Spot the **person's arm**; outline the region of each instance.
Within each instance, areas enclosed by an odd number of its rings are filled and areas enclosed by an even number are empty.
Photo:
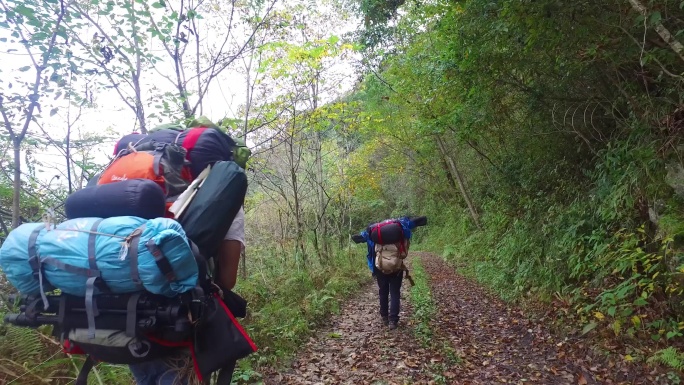
[[[232,290],[236,284],[241,253],[245,243],[244,220],[244,210],[241,208],[233,221],[229,230],[223,240],[217,256],[217,264],[218,270],[215,277],[216,283],[224,289],[228,290]]]
[[[218,264],[219,270],[217,276],[218,284],[225,289],[232,290],[236,284],[242,247],[243,246],[241,242],[237,240],[224,240],[220,248],[218,256]]]

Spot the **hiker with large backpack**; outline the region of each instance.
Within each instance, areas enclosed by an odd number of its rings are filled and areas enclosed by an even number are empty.
[[[60,223],[27,223],[12,231],[0,248],[0,264],[9,281],[19,292],[12,300],[18,299],[18,313],[7,314],[4,321],[23,327],[53,326],[53,336],[59,339],[66,353],[88,356],[74,384],[86,385],[89,370],[97,362],[129,365],[138,385],[188,384],[193,370],[200,382],[218,372],[218,384],[230,384],[236,361],[254,352],[257,348],[236,319],[246,316],[246,301],[232,291],[236,280],[240,254],[245,245],[243,204],[247,188],[245,165],[250,150],[242,148],[242,157],[236,157],[236,143],[218,128],[192,127],[179,130],[164,129],[149,135],[128,135],[117,143],[116,158],[89,186],[69,196],[65,204],[68,221]]]
[[[232,223],[225,221],[212,227],[211,223],[216,221],[215,213],[223,211],[226,202],[217,201],[217,197],[231,199],[231,195],[219,194],[214,197],[207,194],[195,197],[180,218],[181,223],[195,223],[186,229],[189,238],[196,242],[201,253],[210,257],[210,267],[213,271],[214,282],[224,294],[224,302],[235,316],[244,317],[246,310],[244,300],[232,292],[237,280],[239,261],[242,252],[245,248],[244,209],[242,205],[233,207],[232,214],[236,207],[240,207],[233,216]],[[234,167],[243,173],[247,160],[243,153],[236,154],[235,148],[246,149],[244,142],[239,143],[221,132],[218,127],[207,120],[201,127],[193,127],[178,134],[167,128],[150,134],[151,140],[173,141],[181,144],[187,151],[191,178],[198,182],[198,188],[208,192],[216,192],[230,187],[230,182],[221,176],[235,174]],[[138,364],[128,365],[138,385],[187,385],[191,378],[192,359],[186,350],[180,354]],[[223,366],[219,374],[218,384],[231,384],[236,361],[232,361]],[[214,164],[208,175],[202,173],[206,166]],[[231,149],[229,154],[224,149]]]
[[[367,243],[367,264],[378,285],[379,303],[380,307],[379,311],[383,325],[388,326],[390,330],[398,328],[400,308],[400,291],[404,275],[414,284],[404,261],[408,255],[413,229],[427,224],[427,217],[409,217],[405,216],[395,219],[390,219],[369,225],[366,229],[359,234],[353,236],[352,240],[356,243]]]

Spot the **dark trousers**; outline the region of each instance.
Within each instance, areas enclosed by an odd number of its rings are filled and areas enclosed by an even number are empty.
[[[400,293],[403,277],[403,271],[399,272],[394,274],[386,274],[379,272],[376,273],[376,277],[379,289],[380,313],[381,317],[388,317],[390,322],[399,322],[400,302]]]

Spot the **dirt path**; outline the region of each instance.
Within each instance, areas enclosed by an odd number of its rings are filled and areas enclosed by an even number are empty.
[[[430,351],[420,347],[413,337],[410,321],[412,309],[408,300],[409,294],[408,284],[402,287],[402,304],[399,327],[395,330],[391,331],[381,323],[378,311],[377,287],[374,281],[366,287],[362,293],[345,304],[340,314],[331,321],[331,325],[320,331],[317,337],[306,343],[288,371],[278,374],[270,374],[264,383],[268,385],[285,384],[424,384],[432,383],[430,375],[423,367],[433,358]]]
[[[339,316],[333,317],[330,324],[304,345],[290,367],[281,373],[270,373],[265,376],[264,384],[454,384],[572,384],[583,385],[606,384],[668,384],[664,376],[657,380],[657,373],[642,365],[628,364],[621,360],[604,358],[596,359],[582,340],[571,341],[558,339],[550,333],[543,323],[531,320],[519,310],[508,306],[498,299],[490,295],[478,285],[458,274],[438,258],[426,253],[416,253],[428,274],[433,301],[437,306],[437,315],[430,325],[434,335],[430,348],[423,348],[415,338],[408,281],[402,287],[402,307],[400,327],[392,332],[381,324],[378,313],[377,287],[374,282],[366,287],[361,294],[345,303]],[[459,363],[446,363],[444,345],[457,354]]]
[[[457,371],[457,379],[452,383],[463,384],[577,384],[581,385],[604,384],[669,384],[664,375],[656,381],[656,373],[644,365],[630,364],[620,359],[596,358],[583,340],[562,340],[552,335],[544,324],[530,319],[518,309],[512,308],[488,293],[475,283],[456,273],[440,259],[428,254],[421,254],[421,260],[429,276],[433,300],[439,305],[438,317],[433,323],[435,329],[448,338],[464,362]]]

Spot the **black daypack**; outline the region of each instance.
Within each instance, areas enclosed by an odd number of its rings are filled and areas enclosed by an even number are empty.
[[[197,187],[197,191],[187,207],[180,215],[178,220],[186,232],[187,237],[196,245],[203,256],[208,259],[212,258],[217,254],[222,241],[230,228],[235,217],[244,203],[247,187],[247,178],[244,170],[232,161],[221,161],[215,163],[205,180]]]

